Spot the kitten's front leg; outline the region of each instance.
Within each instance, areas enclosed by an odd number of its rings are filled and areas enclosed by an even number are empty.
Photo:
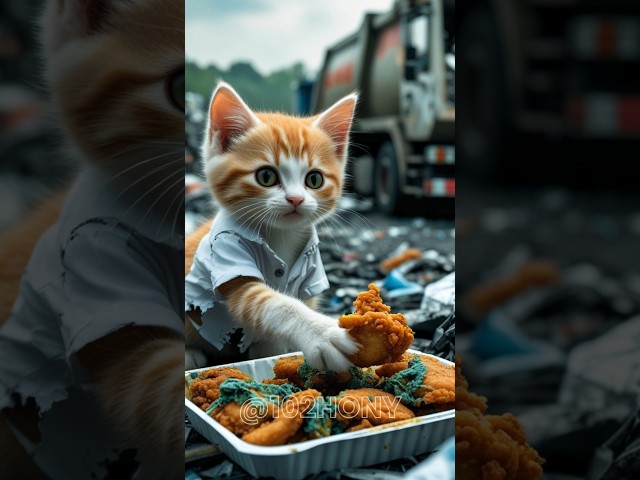
[[[346,330],[339,327],[337,320],[314,311],[299,300],[275,291],[256,278],[239,277],[220,286],[219,289],[226,299],[229,310],[239,324],[259,334],[269,337],[282,338],[303,352],[307,361],[312,367],[324,370],[345,371],[353,364],[345,357],[354,353],[360,348]]]
[[[119,330],[88,344],[75,355],[94,377],[96,392],[108,422],[126,439],[133,442],[139,449],[140,470],[137,474],[140,478],[169,479],[179,478],[183,471],[182,459],[184,454],[184,410],[180,405],[184,390],[184,370],[183,365],[184,339],[175,332],[164,328],[131,326]]]

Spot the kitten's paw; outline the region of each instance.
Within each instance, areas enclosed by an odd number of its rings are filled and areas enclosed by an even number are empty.
[[[207,358],[205,354],[201,350],[194,348],[185,348],[185,371],[198,368],[205,367],[207,362]]]
[[[347,330],[338,326],[330,326],[325,333],[325,335],[333,345],[346,355],[350,355],[356,353],[360,349],[361,345],[354,340],[349,334]]]
[[[360,350],[360,346],[348,333],[348,331],[334,325],[329,327],[316,337],[314,344],[311,348],[303,349],[306,361],[313,367],[322,370],[329,370],[339,372],[347,371],[354,364],[346,357]]]

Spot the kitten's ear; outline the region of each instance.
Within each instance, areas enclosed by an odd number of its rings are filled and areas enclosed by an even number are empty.
[[[313,126],[321,129],[331,138],[336,147],[336,153],[339,157],[344,158],[347,152],[348,139],[351,126],[357,101],[357,94],[351,94],[341,99],[320,115],[317,119],[313,121]]]
[[[260,124],[259,120],[251,110],[244,102],[231,86],[225,83],[220,83],[214,92],[212,98],[209,111],[208,126],[207,132],[209,145],[213,148],[214,152],[220,154],[226,152],[234,138],[242,135],[252,128]]]

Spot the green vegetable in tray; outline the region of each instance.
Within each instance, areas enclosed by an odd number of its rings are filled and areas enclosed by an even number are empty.
[[[425,401],[421,398],[415,398],[416,391],[423,386],[423,379],[427,372],[427,367],[416,354],[408,364],[408,368],[397,373],[381,382],[379,388],[393,394],[400,399],[402,403],[410,405],[419,406]]]
[[[294,385],[290,384],[277,385],[260,383],[253,380],[242,380],[233,378],[229,378],[220,384],[220,391],[219,398],[211,404],[205,413],[209,414],[218,408],[234,401],[239,405],[247,401],[262,402],[266,401],[274,403],[284,400],[292,394],[300,391],[300,389]]]

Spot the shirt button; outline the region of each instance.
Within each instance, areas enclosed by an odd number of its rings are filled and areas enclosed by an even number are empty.
[[[284,270],[282,269],[278,269],[275,271],[275,275],[278,277],[282,277],[284,274]]]

